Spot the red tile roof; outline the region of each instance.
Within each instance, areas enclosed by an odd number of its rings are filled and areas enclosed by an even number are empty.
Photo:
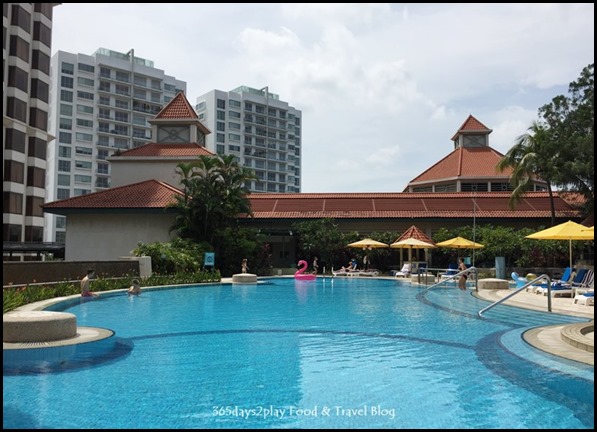
[[[459,147],[426,170],[417,177],[411,181],[407,187],[417,183],[454,179],[459,177],[466,178],[483,178],[483,177],[500,179],[503,178],[503,181],[508,182],[512,172],[512,169],[507,169],[502,172],[498,172],[496,168],[497,165],[504,155],[490,147],[477,147],[471,148]]]
[[[451,139],[453,142],[462,132],[472,133],[479,132],[477,133],[487,134],[492,132],[492,130],[488,128],[473,116],[469,114],[469,116],[464,122],[458,130]]]
[[[199,119],[196,113],[188,101],[183,92],[180,92],[156,115],[155,119]]]
[[[395,240],[395,242],[407,239],[412,238],[431,244],[435,244],[432,239],[427,236],[423,231],[414,225],[413,225],[403,233],[399,238]]]
[[[120,157],[158,157],[162,158],[173,157],[193,157],[201,155],[213,156],[216,155],[204,147],[196,143],[178,144],[168,144],[146,143],[148,144],[121,152]]]
[[[509,204],[510,192],[478,192],[474,198],[471,193],[345,193],[251,194],[249,197],[255,219],[310,219],[325,218],[348,219],[426,218],[471,218],[475,203],[475,217],[480,218],[550,218],[549,196],[547,192],[533,192],[527,194],[515,210],[510,209]],[[64,214],[80,210],[100,212],[104,209],[163,208],[172,201],[174,195],[182,192],[167,183],[151,180],[46,204],[42,208],[51,213]],[[555,194],[556,218],[576,218],[581,213]]]
[[[155,180],[148,180],[146,181],[109,189],[49,203],[42,205],[42,209],[51,210],[84,209],[92,210],[109,209],[163,209],[169,204],[175,202],[174,195],[183,195],[180,190],[166,183]]]

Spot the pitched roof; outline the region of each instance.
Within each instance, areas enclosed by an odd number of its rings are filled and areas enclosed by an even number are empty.
[[[175,201],[174,196],[183,194],[180,190],[166,183],[155,180],[147,180],[141,182],[118,187],[44,204],[42,208],[52,213],[56,213],[55,209],[60,211],[78,209],[94,210],[105,209],[163,209]]]
[[[549,218],[551,213],[548,192],[537,192],[527,193],[519,205],[513,211],[509,206],[510,192],[479,192],[473,197],[471,193],[459,193],[343,193],[253,194],[249,195],[254,219],[313,219],[324,218],[347,219],[426,218],[471,218],[474,206],[476,218]],[[183,193],[169,184],[153,180],[132,184],[50,203],[43,205],[44,210],[51,213],[64,214],[80,212],[97,213],[110,209],[153,208],[164,208],[174,200],[174,195]],[[581,213],[566,202],[555,193],[556,218],[576,218]]]
[[[417,177],[411,181],[407,187],[415,183],[419,183],[443,180],[454,179],[459,177],[468,178],[502,178],[508,182],[513,170],[509,168],[499,173],[496,168],[498,163],[504,155],[490,147],[475,147],[471,148],[463,147],[459,147],[426,170]]]
[[[492,132],[492,130],[488,128],[473,116],[469,114],[469,116],[460,127],[451,139],[453,142],[461,133],[475,133],[488,134]]]
[[[206,148],[196,143],[176,144],[167,144],[147,143],[147,144],[121,152],[119,157],[157,157],[161,158],[176,157],[193,157],[202,155],[213,156],[216,155]]]
[[[396,242],[407,239],[412,238],[431,244],[435,244],[432,239],[427,236],[423,231],[414,225],[413,225],[405,231],[396,241]]]
[[[155,119],[199,119],[196,113],[190,104],[182,91],[181,90],[155,117]]]
[[[545,192],[536,192],[526,193],[521,203],[513,211],[509,205],[510,192],[477,192],[475,197],[469,192],[458,192],[456,193],[353,193],[335,194],[331,193],[313,194],[252,194],[250,198],[254,219],[313,219],[318,218],[361,219],[410,218],[471,218],[474,206],[476,218],[550,218],[549,194]],[[556,218],[578,217],[579,211],[571,206],[555,193]]]

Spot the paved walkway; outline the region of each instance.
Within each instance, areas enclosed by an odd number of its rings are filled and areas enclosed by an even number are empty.
[[[526,332],[524,337],[527,342],[537,348],[555,355],[588,364],[594,365],[594,332],[583,334],[577,333],[580,348],[572,345],[562,339],[562,329],[570,325],[559,325],[555,326],[539,327]],[[594,320],[594,307],[575,303],[572,298],[557,297],[552,299],[552,312],[586,318]],[[524,291],[503,302],[507,305],[536,310],[547,311],[547,297]],[[510,288],[506,290],[480,290],[474,294],[486,300],[493,302],[505,297],[513,292]],[[589,346],[591,351],[586,351]]]

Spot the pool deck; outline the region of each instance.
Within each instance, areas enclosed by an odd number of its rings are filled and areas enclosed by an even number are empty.
[[[528,343],[536,348],[554,355],[584,363],[594,366],[594,331],[581,333],[578,323],[554,326],[538,327],[526,332],[524,338]],[[594,321],[594,307],[575,303],[572,298],[562,297],[552,298],[552,312],[555,313],[586,318]],[[507,305],[536,310],[547,311],[547,296],[522,291],[503,303]],[[472,293],[480,298],[493,302],[505,297],[513,292],[510,288],[505,290],[481,290]]]

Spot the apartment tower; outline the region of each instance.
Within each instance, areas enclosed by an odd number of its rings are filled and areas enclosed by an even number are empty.
[[[3,3],[3,10],[3,253],[4,260],[36,259],[35,255],[20,253],[14,257],[11,252],[21,250],[24,243],[43,243],[44,216],[41,207],[44,202],[46,171],[46,151],[48,143],[54,138],[48,132],[51,43],[53,7],[60,3]]]
[[[217,90],[213,90],[197,98],[196,110],[200,120],[212,133],[206,136],[206,147],[214,153],[235,155],[241,165],[255,171],[257,179],[248,185],[251,192],[297,193],[301,192],[301,112],[280,99],[277,94],[270,93],[268,87],[258,89],[242,86],[228,92]]]
[[[154,67],[153,61],[137,57],[132,49],[126,53],[101,48],[91,55],[70,53],[59,51],[51,58],[52,74],[50,97],[49,130],[56,138],[48,147],[45,201],[49,202],[81,195],[110,188],[110,163],[105,159],[117,151],[123,151],[144,145],[152,140],[150,120],[180,91],[186,92],[186,83],[166,74],[163,70]],[[45,241],[64,243],[66,232],[66,217],[57,215],[45,214]]]

